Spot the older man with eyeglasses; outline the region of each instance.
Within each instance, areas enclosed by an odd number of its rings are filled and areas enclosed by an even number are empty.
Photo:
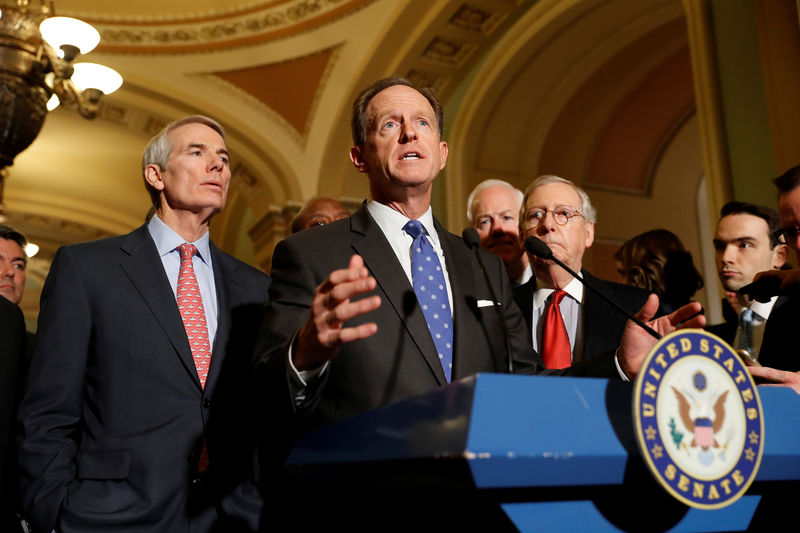
[[[554,262],[531,256],[530,260],[535,276],[530,282],[514,289],[514,297],[528,324],[533,346],[541,355],[547,368],[565,368],[579,361],[592,359],[606,354],[619,344],[627,319],[593,292],[585,291],[582,284]],[[599,279],[582,269],[584,251],[593,244],[596,212],[586,192],[569,180],[557,176],[543,175],[533,181],[525,191],[520,218],[520,232],[523,240],[535,235],[548,245],[556,257],[634,315],[648,300],[649,293],[641,289]]]

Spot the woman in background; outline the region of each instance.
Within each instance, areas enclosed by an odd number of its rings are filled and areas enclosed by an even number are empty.
[[[675,234],[665,229],[655,229],[636,236],[624,243],[614,256],[617,262],[617,270],[627,284],[646,289],[658,295],[662,305],[672,311],[688,303],[696,292],[703,287],[704,283],[701,275],[695,267],[690,253]]]

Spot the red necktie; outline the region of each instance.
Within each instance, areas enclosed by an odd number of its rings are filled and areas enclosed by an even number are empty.
[[[549,304],[545,312],[545,319],[542,344],[542,355],[545,366],[549,369],[561,369],[571,366],[571,351],[569,338],[560,309],[560,303],[566,295],[566,292],[562,290],[556,290],[551,295],[549,299]]]
[[[186,332],[198,376],[202,387],[204,388],[209,370],[211,358],[211,349],[208,336],[206,317],[199,287],[193,268],[193,256],[197,251],[195,245],[184,243],[178,247],[181,257],[181,261],[177,287],[177,299],[178,307]],[[208,466],[208,455],[205,438],[203,442],[200,458],[198,464],[198,473],[204,472]]]
[[[192,258],[196,251],[196,247],[191,244],[185,243],[178,247],[181,255],[181,261],[177,289],[177,299],[178,307],[185,329],[201,386],[204,387],[210,366],[211,352],[208,335],[206,317],[198,283],[194,272]]]

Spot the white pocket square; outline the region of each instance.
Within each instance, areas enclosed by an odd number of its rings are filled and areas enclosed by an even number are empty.
[[[489,307],[497,305],[499,305],[499,303],[494,302],[490,300],[477,300],[477,306],[478,308],[485,307]]]

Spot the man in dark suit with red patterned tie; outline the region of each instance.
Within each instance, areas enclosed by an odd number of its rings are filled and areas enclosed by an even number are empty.
[[[198,115],[174,122],[151,141],[143,155],[143,176],[156,213],[147,224],[126,235],[59,249],[42,293],[37,345],[19,414],[22,430],[19,455],[25,513],[36,531],[254,531],[257,527],[263,504],[254,485],[255,441],[244,418],[250,354],[267,295],[268,277],[222,252],[209,241],[209,220],[224,207],[231,173],[223,128],[213,120]]]

